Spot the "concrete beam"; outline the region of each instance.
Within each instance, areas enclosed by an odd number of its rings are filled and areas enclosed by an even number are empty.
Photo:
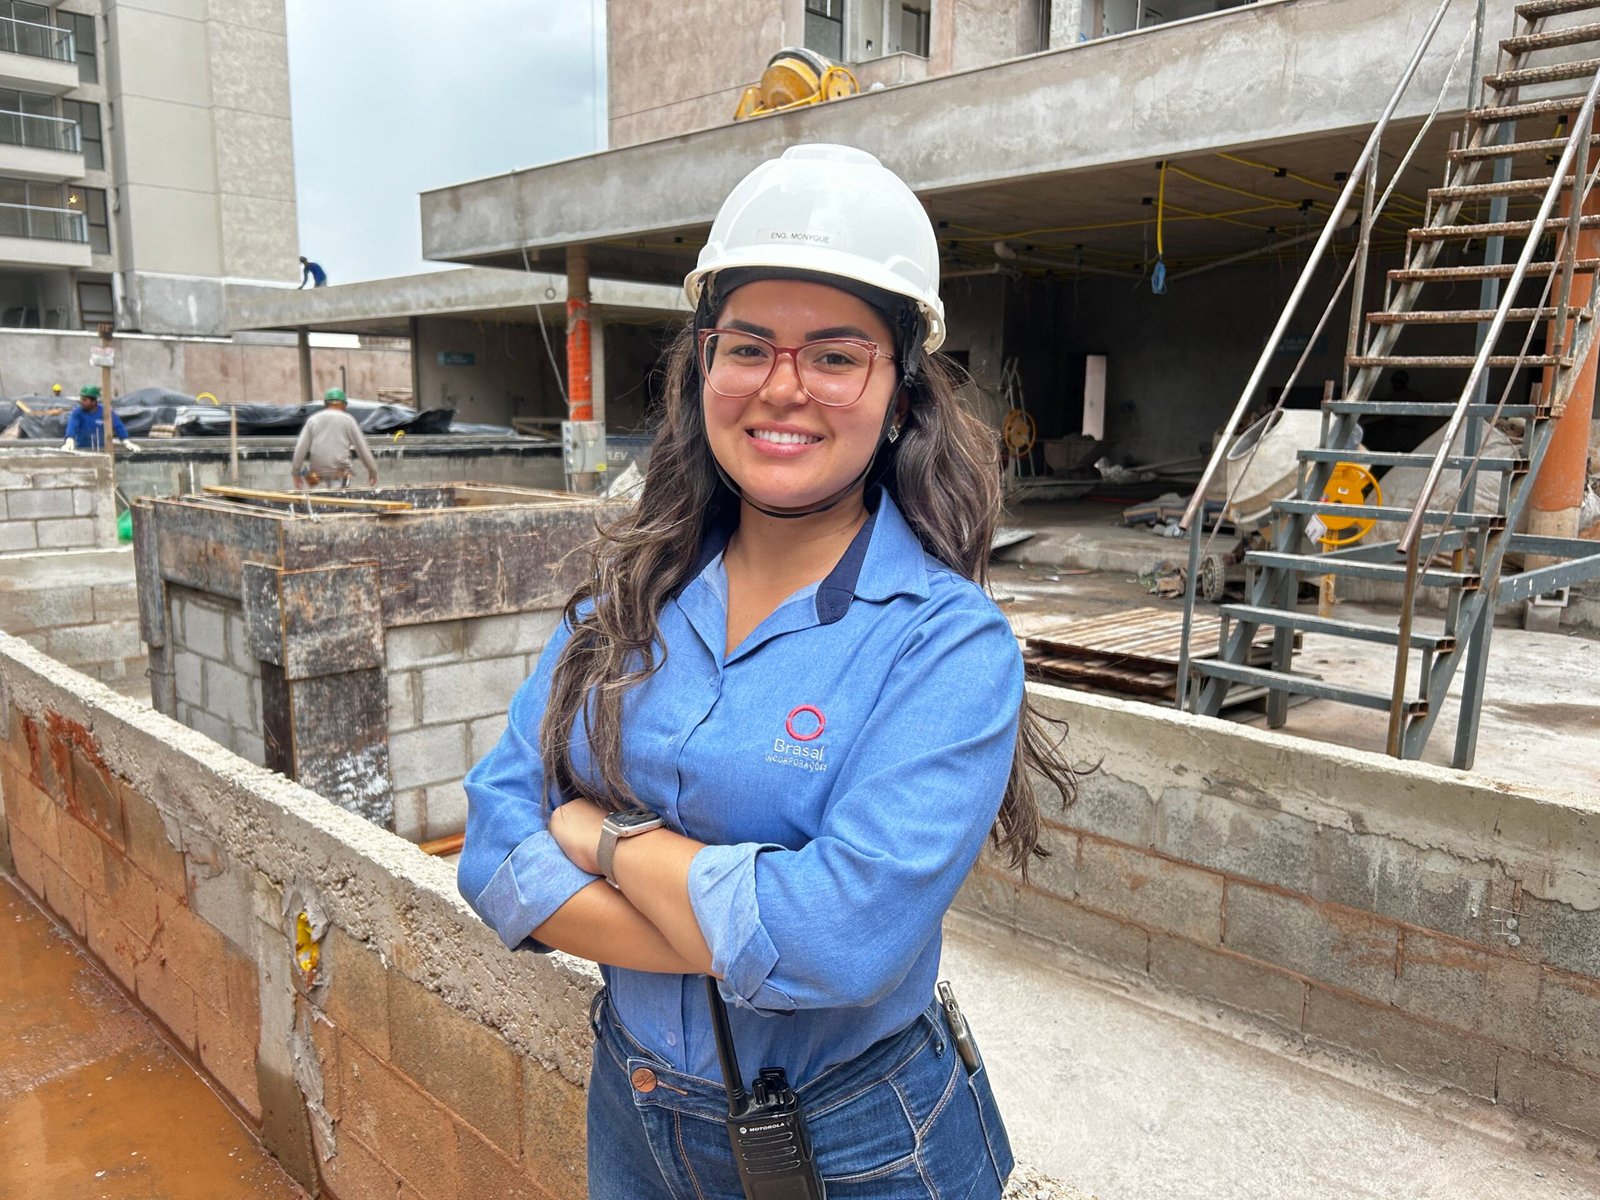
[[[534,307],[541,308],[545,321],[561,329],[565,322],[566,282],[564,274],[476,268],[396,277],[313,289],[230,284],[227,295],[227,321],[232,331],[304,329],[406,336],[413,318],[435,316],[525,322],[535,322]],[[652,316],[668,319],[688,311],[679,290],[673,287],[597,279],[592,284],[592,311],[635,319]]]
[[[1319,140],[1347,167],[1358,151],[1351,136],[1371,126],[1428,24],[1435,5],[1381,0],[1300,0],[1254,5],[1132,34],[1082,44],[771,117],[729,125],[422,193],[423,254],[433,260],[488,263],[561,247],[594,242],[595,269],[666,280],[693,254],[722,199],[746,170],[793,144],[811,141],[850,143],[875,153],[926,199],[936,219],[949,209],[1003,223],[1007,213],[1025,211],[1031,218],[1052,202],[1068,217],[1078,202],[1063,177],[1192,154],[1275,144],[1291,155],[1297,140]],[[1475,6],[1457,3],[1447,17],[1398,116],[1413,121],[1428,112],[1462,41]],[[1513,0],[1488,0],[1487,28],[1511,32]],[[1445,111],[1464,106],[1468,68],[1464,65],[1451,88]]]

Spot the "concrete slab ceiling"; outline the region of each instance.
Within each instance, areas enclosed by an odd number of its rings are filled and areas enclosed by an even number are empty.
[[[1160,162],[1169,161],[1163,216],[1168,271],[1197,267],[1318,229],[1434,13],[1435,4],[1372,0],[1300,0],[1249,6],[752,121],[733,124],[422,193],[423,252],[430,259],[503,266],[562,270],[565,246],[588,242],[595,273],[671,285],[692,266],[720,201],[747,170],[795,143],[848,142],[874,152],[918,191],[939,228],[946,273],[1140,271],[1154,258]],[[1384,238],[1398,245],[1420,217],[1427,188],[1440,185],[1450,134],[1460,130],[1471,70],[1470,2],[1452,5],[1381,150],[1388,178],[1448,80],[1441,114],[1400,181]],[[1488,0],[1485,70],[1492,68],[1495,39],[1513,33],[1512,0]]]
[[[410,336],[410,318],[440,317],[519,324],[536,324],[540,316],[556,329],[565,329],[566,275],[524,271],[519,257],[512,270],[473,268],[396,277],[311,289],[230,284],[227,289],[227,320],[230,331],[295,330],[354,333],[375,336]],[[591,313],[602,319],[635,321],[672,319],[688,311],[679,288],[607,279],[594,279],[591,286]]]

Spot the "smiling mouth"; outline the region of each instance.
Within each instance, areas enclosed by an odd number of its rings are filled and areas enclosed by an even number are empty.
[[[818,443],[823,439],[819,436],[788,432],[783,432],[764,430],[749,430],[748,434],[752,439],[779,445],[806,445]]]

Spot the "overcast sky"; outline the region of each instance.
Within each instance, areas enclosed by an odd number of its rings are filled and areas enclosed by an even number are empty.
[[[596,115],[604,111],[602,0],[477,0],[471,5],[443,5],[434,0],[286,0],[301,254],[323,264],[333,284],[429,270],[420,253],[419,191],[592,152],[600,146]]]

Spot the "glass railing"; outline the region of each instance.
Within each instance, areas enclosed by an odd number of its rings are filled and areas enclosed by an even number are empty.
[[[59,151],[76,154],[81,152],[80,128],[77,122],[67,118],[0,110],[0,144]]]
[[[0,237],[16,237],[82,244],[87,244],[89,240],[86,214],[80,210],[9,203],[0,203]]]
[[[72,30],[0,16],[0,51],[70,63],[77,61],[74,35]]]

